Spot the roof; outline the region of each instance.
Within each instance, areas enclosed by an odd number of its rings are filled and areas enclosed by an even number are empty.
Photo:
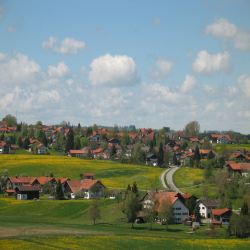
[[[152,198],[154,198],[154,200],[159,200],[163,197],[165,196],[172,197],[178,197],[178,192],[174,192],[158,191],[148,191],[149,196]]]
[[[194,195],[188,194],[180,194],[184,199],[188,199]]]
[[[31,184],[37,179],[34,177],[22,177],[16,176],[18,177],[9,177],[10,181],[13,183],[24,183]]]
[[[71,179],[68,178],[55,178],[57,184],[60,179],[61,184],[65,183],[67,181]]]
[[[15,189],[15,190],[18,189],[21,191],[40,191],[40,188],[37,186],[17,186]]]
[[[195,142],[199,142],[199,139],[197,138],[190,138],[190,141]]]
[[[159,212],[163,212],[165,210],[165,206],[170,206],[174,204],[178,199],[178,197],[164,196],[163,196],[156,205],[154,209],[155,211]]]
[[[0,141],[0,148],[5,147],[3,146],[7,145],[4,141]]]
[[[208,149],[199,149],[199,153],[202,154],[209,154],[209,153],[211,150],[214,155],[217,153],[213,150],[209,149]]]
[[[7,126],[7,122],[5,121],[0,121],[1,124],[5,126]]]
[[[211,212],[214,216],[215,215],[219,216],[231,210],[228,209],[226,208],[222,209],[212,209]]]
[[[232,156],[236,158],[245,158],[245,156],[243,154],[239,153],[233,153],[229,155]]]
[[[250,170],[250,163],[232,163],[228,164],[232,169],[233,170]]]
[[[219,199],[200,199],[200,200],[206,207],[211,206],[217,206],[219,202]]]
[[[7,193],[14,193],[16,191],[14,190],[6,190]]]
[[[55,178],[52,177],[38,177],[37,179],[40,184],[43,185],[49,182]]]
[[[98,182],[100,182],[102,185],[101,181],[97,180],[87,179],[82,180],[70,181],[67,182],[71,189],[74,194],[77,190],[87,189],[87,190],[91,189],[92,186]]]
[[[220,138],[225,137],[230,141],[231,141],[231,137],[230,139],[229,135],[213,134],[211,134],[210,136],[211,138],[222,139]]]
[[[86,147],[81,150],[70,150],[70,154],[87,154],[88,152],[88,148]]]

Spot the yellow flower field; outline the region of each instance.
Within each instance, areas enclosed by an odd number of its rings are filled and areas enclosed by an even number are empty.
[[[109,161],[91,160],[84,160],[82,159],[69,157],[28,155],[0,155],[0,173],[6,169],[9,171],[9,176],[25,173],[29,176],[44,176],[53,173],[55,177],[66,177],[75,180],[79,179],[81,173],[93,173],[95,179],[100,179],[106,187],[122,188],[127,187],[128,183],[132,184],[135,180],[136,181],[140,189],[148,189],[154,186],[161,188],[160,179],[160,175],[165,170],[148,166],[144,166],[124,164]]]
[[[8,239],[0,240],[0,244],[2,248],[6,250],[15,249],[15,250],[22,249],[83,249],[144,249],[214,249],[249,249],[250,240],[230,239],[177,239],[167,239],[155,237],[145,237],[123,236],[90,236],[82,237],[72,236],[70,237],[37,238],[19,239]]]

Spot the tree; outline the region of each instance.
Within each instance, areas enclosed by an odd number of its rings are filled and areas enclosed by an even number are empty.
[[[214,154],[213,153],[211,149],[207,156],[207,160],[210,160],[214,158]]]
[[[29,137],[28,139],[27,136],[24,140],[23,145],[22,145],[24,149],[28,150],[26,149],[30,148],[28,147],[30,143]]]
[[[22,139],[20,135],[18,138],[17,136],[17,140],[16,144],[21,148],[22,148]]]
[[[247,215],[248,216],[249,215],[249,211],[247,202],[245,200],[241,209],[241,215]]]
[[[209,189],[209,185],[207,183],[203,183],[203,184],[202,188],[203,196],[206,200],[208,195]]]
[[[246,136],[242,138],[241,143],[246,144],[248,143],[248,138]]]
[[[116,149],[115,144],[113,144],[111,150],[110,156],[113,157],[116,153]]]
[[[174,153],[173,156],[173,165],[177,165],[178,162],[177,161],[176,153]]]
[[[90,148],[88,149],[87,158],[92,158],[92,154]]]
[[[164,161],[166,166],[168,166],[170,164],[171,154],[170,150],[168,148],[164,153]]]
[[[194,212],[195,220],[197,222],[201,223],[201,217],[199,204],[197,201]]]
[[[99,206],[99,200],[96,198],[92,200],[92,204],[90,205],[88,210],[89,218],[94,221],[94,226],[95,224],[96,219],[101,219],[100,211]]]
[[[195,210],[196,202],[195,198],[192,196],[191,198],[187,199],[186,198],[185,204],[188,208],[189,210],[189,214],[192,215],[193,215]]]
[[[62,189],[62,187],[60,179],[59,178],[56,188],[56,193],[55,198],[58,199],[62,199],[64,196]]]
[[[132,223],[132,227],[133,229],[133,224],[136,218],[136,215],[137,213],[140,209],[140,203],[138,198],[135,193],[131,192],[129,192],[126,197],[126,200],[124,202],[124,212],[128,220],[128,221]]]
[[[74,149],[74,135],[73,130],[74,129],[70,128],[68,134],[67,132],[66,140],[65,149],[65,153],[69,152],[71,149]]]
[[[53,190],[54,192],[54,188],[51,183],[52,182],[47,182],[43,187],[43,192],[46,194],[52,194]]]
[[[37,121],[36,126],[37,129],[39,127],[42,126],[42,121]]]
[[[115,191],[115,195],[117,199],[117,203],[119,203],[119,198],[121,194],[120,190],[116,189]]]
[[[198,137],[198,135],[200,131],[200,126],[199,122],[195,121],[191,121],[193,122],[188,123],[185,127],[184,129],[186,134],[190,134],[194,137]]]
[[[95,123],[92,128],[93,131],[97,132],[98,131],[98,127]]]
[[[145,221],[150,223],[150,228],[152,231],[152,225],[155,218],[157,214],[156,209],[155,211],[155,206],[157,203],[156,196],[156,192],[152,190],[151,193],[151,200],[148,202],[143,204],[143,218]]]
[[[171,197],[166,196],[164,197],[163,197],[161,202],[159,210],[160,216],[161,216],[163,220],[163,224],[166,223],[166,232],[168,228],[168,224],[173,221],[173,208],[171,200]]]
[[[183,140],[182,141],[180,145],[181,149],[185,150],[187,148],[188,144],[186,140],[185,139]]]
[[[198,145],[197,145],[194,152],[194,160],[198,160],[199,161],[201,159],[199,151],[199,149]]]
[[[136,194],[137,197],[139,197],[137,184],[135,180],[134,182],[131,190],[134,194]]]
[[[203,149],[212,149],[211,143],[207,140],[205,140],[202,146]]]
[[[156,138],[154,134],[153,139],[153,146],[156,146]]]
[[[213,176],[212,173],[212,166],[211,162],[207,162],[203,173],[204,177],[205,180],[206,178],[206,180]]]
[[[85,137],[82,137],[80,140],[81,147],[83,148],[87,146],[89,142],[89,139]]]
[[[77,135],[75,136],[74,137],[74,149],[79,150],[81,147],[80,137],[81,136]]]
[[[157,156],[157,162],[158,166],[162,166],[164,162],[164,154],[162,142],[160,142],[160,143]]]
[[[1,120],[7,122],[7,126],[10,127],[15,127],[17,124],[16,117],[11,115],[12,114],[9,114],[7,115]]]

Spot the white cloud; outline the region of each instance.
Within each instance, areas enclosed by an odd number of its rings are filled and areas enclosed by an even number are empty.
[[[14,26],[13,25],[9,25],[7,28],[9,32],[14,32]]]
[[[89,74],[87,70],[83,65],[81,68],[81,73],[83,76],[88,77]]]
[[[67,37],[62,40],[60,44],[57,37],[50,36],[48,40],[43,40],[42,48],[46,51],[53,51],[57,53],[66,55],[66,54],[70,55],[71,54],[77,54],[79,53],[78,49],[86,50],[88,49],[84,41],[79,41],[72,37],[71,38]]]
[[[129,86],[138,83],[140,79],[137,75],[137,69],[136,65],[134,61],[131,57],[126,56],[116,55],[114,57],[107,53],[106,55],[100,57],[93,60],[89,66],[93,69],[89,73],[89,80],[92,85],[115,86]]]
[[[74,80],[72,79],[68,79],[67,82],[70,86],[71,85],[74,83]]]
[[[229,72],[232,67],[230,56],[228,52],[226,52],[223,54],[219,53],[214,55],[210,55],[207,51],[201,51],[198,53],[198,57],[192,65],[192,68],[195,73],[208,75],[219,72],[221,70],[227,73]]]
[[[219,19],[219,20],[215,18],[213,24],[207,25],[205,29],[205,34],[220,38],[224,40],[225,42],[229,40],[233,42],[234,46],[234,48],[238,48],[244,51],[246,51],[250,50],[250,32],[246,31],[242,28],[238,28],[235,24],[228,22],[228,20],[223,18]]]
[[[157,82],[163,82],[167,77],[167,76],[171,74],[171,71],[174,65],[175,64],[171,61],[164,60],[163,58],[157,58],[155,62],[155,67],[151,67],[149,68],[147,76]]]
[[[8,53],[4,54],[5,53],[0,53],[0,61],[3,61],[6,57],[7,59]]]
[[[205,109],[207,112],[212,111],[213,111],[217,108],[218,104],[214,102],[207,104],[206,108]]]
[[[58,78],[66,76],[69,74],[70,70],[67,66],[68,65],[65,65],[64,61],[60,62],[59,62],[57,67],[50,65],[48,68],[48,73],[50,77],[60,77]]]
[[[187,76],[186,74],[186,79],[182,85],[181,84],[180,91],[183,93],[191,92],[196,86],[197,84],[196,85],[196,80],[194,76],[188,74]]]
[[[162,23],[162,21],[159,17],[155,17],[153,20],[153,25],[157,26],[158,24]]]
[[[250,97],[250,76],[246,74],[243,75],[239,77],[238,77],[237,81],[242,91],[246,96]]]

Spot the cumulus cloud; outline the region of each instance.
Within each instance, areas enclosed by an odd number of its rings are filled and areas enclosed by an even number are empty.
[[[151,79],[152,79],[157,82],[163,82],[167,77],[167,76],[171,74],[171,71],[174,65],[175,64],[171,61],[165,60],[162,58],[157,58],[155,62],[155,66],[149,68],[147,76]]]
[[[180,90],[183,93],[191,92],[196,86],[197,84],[196,85],[196,80],[194,76],[188,74],[187,76],[186,74],[186,78],[183,84],[181,85]]]
[[[70,71],[70,70],[64,62],[64,61],[60,62],[59,62],[57,67],[50,65],[48,68],[48,73],[50,77],[64,77],[68,75]]]
[[[200,51],[197,58],[193,64],[192,62],[192,68],[195,73],[208,75],[216,73],[222,70],[226,73],[228,73],[232,67],[230,56],[228,52],[226,52],[223,54],[219,53],[214,55],[210,55],[207,51]]]
[[[245,93],[246,96],[250,97],[250,76],[246,74],[243,75],[239,77],[238,77],[237,81],[243,93]]]
[[[81,74],[86,77],[88,77],[88,75],[89,75],[87,70],[83,65],[81,68]]]
[[[67,37],[62,40],[60,44],[58,37],[56,37],[50,36],[48,40],[43,40],[42,48],[46,51],[52,51],[60,54],[67,55],[73,54],[77,54],[79,53],[78,49],[86,50],[88,49],[84,41],[79,41],[72,37],[71,38]]]
[[[89,73],[89,80],[92,85],[115,86],[130,86],[135,84],[141,81],[137,75],[137,66],[132,58],[125,55],[115,55],[114,57],[107,53],[106,55],[100,57],[93,60],[89,66],[93,69]]]
[[[244,51],[249,51],[250,49],[250,32],[246,31],[242,28],[238,28],[235,24],[228,22],[228,20],[223,18],[219,19],[215,18],[214,22],[211,24],[206,26],[205,30],[205,34],[208,35],[221,38],[222,39],[226,42],[228,40],[233,42],[235,50],[236,49],[238,48]]]
[[[7,54],[1,53],[0,54],[0,61],[3,61],[6,57],[7,59],[8,54],[6,53]]]
[[[159,17],[155,17],[153,20],[153,25],[156,26],[161,23],[162,23],[162,21]]]

